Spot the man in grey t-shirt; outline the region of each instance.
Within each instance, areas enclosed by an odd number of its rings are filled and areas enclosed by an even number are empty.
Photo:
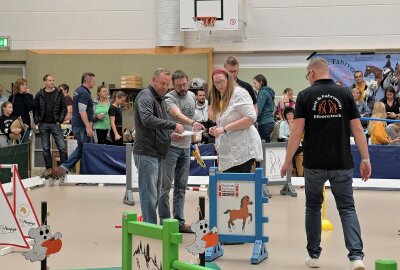
[[[185,193],[188,180],[190,165],[190,152],[191,136],[180,136],[172,133],[172,141],[169,148],[163,165],[164,171],[164,176],[162,182],[161,194],[158,207],[160,220],[171,218],[169,200],[169,193],[174,182],[173,201],[173,217],[179,221],[179,231],[182,233],[192,233],[189,227],[185,225],[184,214]],[[195,111],[195,96],[192,92],[188,91],[188,77],[182,70],[176,70],[172,76],[172,80],[175,90],[168,93],[165,97],[165,104],[167,108],[169,120],[172,120],[182,124],[187,131],[200,131],[203,127],[201,124],[193,120]]]

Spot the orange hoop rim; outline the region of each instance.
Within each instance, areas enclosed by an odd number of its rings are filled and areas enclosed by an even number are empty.
[[[204,26],[208,27],[212,27],[214,26],[217,19],[217,17],[212,17],[203,16],[199,17],[193,17],[193,20],[197,22],[201,22]]]

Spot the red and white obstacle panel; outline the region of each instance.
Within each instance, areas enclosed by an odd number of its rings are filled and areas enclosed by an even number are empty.
[[[1,165],[1,168],[10,168],[13,175],[13,186],[14,204],[13,202],[14,210],[12,208],[2,184],[0,182],[0,187],[1,191],[0,196],[0,255],[5,255],[14,251],[14,247],[25,248],[30,248],[28,242],[31,242],[28,233],[30,229],[39,227],[40,224],[31,202],[27,194],[23,183],[18,172],[16,163],[11,165]]]

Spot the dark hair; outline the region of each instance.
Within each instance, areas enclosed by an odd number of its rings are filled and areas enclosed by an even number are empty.
[[[293,115],[295,111],[294,108],[290,107],[286,107],[283,112],[283,115],[284,119],[287,119],[286,115],[289,113],[293,113]]]
[[[204,89],[197,89],[195,95],[197,96],[199,91],[204,91],[202,92],[206,93],[206,90]]]
[[[50,76],[54,77],[50,74],[47,74],[43,76],[43,81],[47,81],[48,77]]]
[[[93,77],[95,77],[95,74],[90,72],[85,72],[87,73],[83,73],[81,79],[81,84],[83,84],[83,83],[88,81]]]
[[[255,76],[254,77],[253,79],[257,81],[260,85],[260,87],[267,86],[268,84],[267,85],[267,80],[264,75],[260,74],[259,74]]]
[[[238,59],[234,56],[227,56],[224,60],[224,67],[228,66],[227,65],[231,66],[235,66],[239,64],[239,63]]]
[[[385,91],[384,96],[385,100],[386,98],[386,94],[389,92],[393,93],[395,99],[396,95],[396,93],[394,88],[392,86],[388,86]]]
[[[364,75],[362,71],[358,70],[357,69],[354,73],[354,78],[356,73],[361,73],[362,77]]]
[[[111,103],[114,103],[117,98],[119,98],[126,97],[126,93],[122,91],[115,91],[115,93],[114,91],[112,95],[112,99]]]
[[[176,70],[172,75],[172,82],[175,83],[173,82],[177,79],[181,79],[186,78],[188,81],[188,77],[187,75],[184,71],[180,70]]]
[[[67,92],[68,93],[70,88],[69,87],[67,84],[61,84],[57,87],[60,89],[61,88]]]
[[[283,92],[285,94],[289,92],[293,92],[293,89],[291,88],[285,88]]]

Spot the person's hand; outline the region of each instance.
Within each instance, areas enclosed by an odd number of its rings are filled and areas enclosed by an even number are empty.
[[[192,125],[192,131],[200,131],[205,128],[204,127],[201,123],[198,122],[194,122]]]
[[[392,118],[396,118],[397,116],[394,112],[390,112],[386,114],[388,115],[388,117]]]
[[[362,159],[361,163],[360,164],[360,169],[359,167],[361,177],[364,182],[366,182],[369,178],[371,174],[371,167],[370,160],[368,159]]]
[[[20,134],[22,130],[21,128],[13,128],[12,127],[11,132],[15,134]]]
[[[213,126],[208,129],[208,133],[213,136],[214,136],[214,132],[216,128],[216,126]]]
[[[104,119],[105,115],[104,113],[100,113],[102,114],[98,114],[97,113],[96,118],[100,120]]]
[[[285,177],[288,171],[291,172],[292,168],[292,162],[287,162],[285,161],[281,168],[281,177]]]
[[[184,132],[184,128],[182,124],[176,123],[176,127],[174,131],[179,134],[183,133]]]
[[[86,129],[86,133],[88,137],[92,137],[93,135],[93,130],[91,126],[87,126]]]
[[[214,134],[212,135],[216,138],[217,138],[225,133],[224,128],[225,127],[216,127],[214,130]]]
[[[172,141],[177,142],[182,141],[184,137],[185,136],[180,135],[176,133],[172,133],[171,136]]]
[[[117,133],[115,136],[115,140],[117,141],[121,139],[122,137]]]

